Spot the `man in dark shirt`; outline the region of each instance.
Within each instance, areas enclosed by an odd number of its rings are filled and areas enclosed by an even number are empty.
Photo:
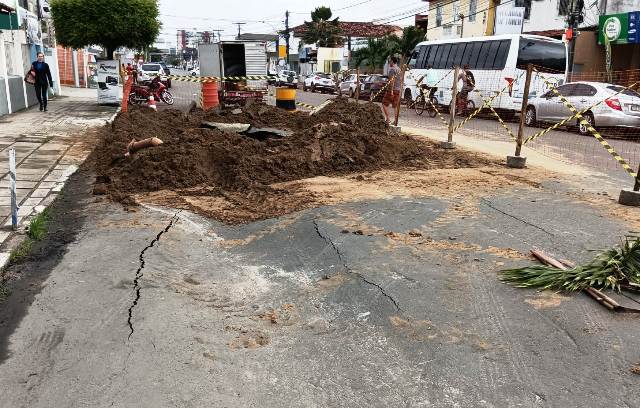
[[[40,51],[37,55],[37,60],[32,63],[32,70],[35,74],[35,81],[34,85],[37,97],[40,107],[40,111],[47,111],[47,98],[48,86],[54,87],[49,66],[44,60],[44,54]]]

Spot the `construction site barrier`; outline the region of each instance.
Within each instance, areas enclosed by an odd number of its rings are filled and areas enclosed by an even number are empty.
[[[213,81],[209,82],[202,82],[201,87],[202,91],[202,97],[201,106],[203,110],[207,110],[218,107],[220,103],[219,101],[217,81]]]
[[[280,88],[276,88],[276,107],[290,111],[296,111],[296,89],[284,88],[278,87]]]

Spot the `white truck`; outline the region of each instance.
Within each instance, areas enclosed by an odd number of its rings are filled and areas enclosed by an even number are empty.
[[[233,104],[244,105],[249,98],[260,103],[267,89],[267,82],[266,77],[268,64],[266,43],[262,41],[253,41],[240,40],[236,41],[226,41],[210,44],[199,44],[200,76],[231,77],[263,76],[266,78],[257,80],[251,79],[225,79],[219,87],[220,99],[224,104]]]

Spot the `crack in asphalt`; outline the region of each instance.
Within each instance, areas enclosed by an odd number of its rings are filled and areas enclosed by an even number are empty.
[[[512,218],[525,224],[531,226],[544,232],[549,235],[554,236],[556,236],[554,234],[550,232],[543,228],[529,222],[513,215],[506,212],[496,207],[488,200],[484,198],[481,198],[482,203],[483,202],[489,207],[502,214]]]
[[[383,296],[389,299],[393,304],[398,311],[402,311],[395,299],[390,295],[379,285],[367,279],[365,276],[349,267],[346,262],[342,253],[330,237],[323,235],[320,231],[319,226],[316,220],[314,218],[313,222],[315,230],[319,237],[323,239],[327,244],[331,246],[336,253],[343,267],[348,273],[353,274],[357,276],[364,282],[368,284],[377,288]]]
[[[128,318],[127,322],[130,329],[128,340],[134,332],[132,320],[133,314],[133,310],[140,300],[141,294],[141,288],[139,284],[139,280],[144,275],[142,271],[145,266],[145,262],[144,255],[146,251],[154,246],[159,241],[161,236],[168,231],[174,224],[177,221],[180,210],[174,214],[167,226],[157,234],[155,238],[144,248],[142,250],[139,255],[139,266],[136,272],[135,277],[133,282],[134,284],[135,297],[131,305],[128,310]]]

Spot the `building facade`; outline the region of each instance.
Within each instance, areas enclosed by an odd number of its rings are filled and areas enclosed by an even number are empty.
[[[24,76],[38,52],[45,52],[45,60],[50,66],[57,92],[59,93],[58,68],[55,48],[44,46],[53,38],[48,31],[43,32],[41,26],[43,10],[39,9],[39,3],[35,0],[0,0],[0,115],[11,113],[28,107],[37,104],[37,99],[34,92],[23,81]]]
[[[500,0],[431,0],[427,37],[429,40],[482,36],[486,35],[553,30],[563,30],[567,25],[568,14],[571,8],[572,0],[513,0],[500,5]],[[578,25],[582,27],[597,25],[600,9],[596,1],[588,4],[582,8],[583,21]],[[623,0],[622,1],[632,2],[635,0]],[[611,3],[616,0],[607,0]]]

